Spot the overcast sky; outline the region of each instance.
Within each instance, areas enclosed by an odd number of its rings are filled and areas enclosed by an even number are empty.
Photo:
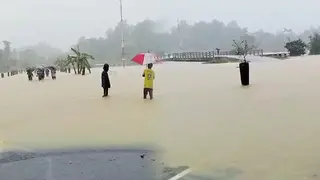
[[[11,41],[13,47],[19,47],[27,45],[35,44],[39,42],[47,42],[53,46],[61,48],[65,50],[71,45],[75,43],[80,36],[93,37],[104,36],[106,29],[110,27],[114,27],[119,20],[119,0],[0,0],[1,7],[0,14],[1,29],[0,30],[0,40],[7,40]],[[312,26],[316,27],[320,25],[319,19],[320,15],[319,7],[320,0],[268,0],[264,1],[254,0],[123,0],[123,10],[124,18],[130,23],[134,23],[148,18],[154,20],[159,20],[167,26],[175,23],[177,18],[186,20],[190,23],[201,20],[210,21],[214,19],[220,20],[226,22],[236,19],[240,26],[248,27],[250,32],[260,29],[272,32],[285,28],[291,28],[295,31],[300,32]]]

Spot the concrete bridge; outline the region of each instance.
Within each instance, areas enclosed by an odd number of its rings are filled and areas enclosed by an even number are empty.
[[[242,60],[242,57],[234,54],[234,52],[230,51],[201,51],[199,52],[180,52],[168,54],[167,56],[161,57],[165,60],[170,61],[178,61],[183,62],[181,61],[188,62],[206,62],[213,61],[220,57],[221,58],[223,57],[232,59],[237,60]],[[289,56],[289,52],[270,52],[266,53],[261,50],[254,50],[249,52],[247,56],[247,60],[251,61],[264,60],[272,60],[281,58],[285,58]]]
[[[181,52],[168,54],[165,56],[159,58],[163,59],[165,61],[188,62],[209,62],[214,60],[217,58],[224,58],[222,57],[233,59],[233,61],[241,60],[244,58],[243,57],[236,55],[235,55],[230,51],[221,51],[220,50],[219,55],[217,51],[200,51],[198,52]],[[264,50],[256,50],[249,52],[249,53],[246,57],[247,60],[252,62],[256,62],[273,60],[277,60],[280,58],[284,58],[289,56],[289,52],[268,52],[266,53],[262,51]],[[113,64],[108,64],[111,66],[122,66],[122,62],[121,62]],[[92,66],[95,67],[103,67],[104,64],[96,64]],[[128,64],[125,66],[129,66],[133,64]]]

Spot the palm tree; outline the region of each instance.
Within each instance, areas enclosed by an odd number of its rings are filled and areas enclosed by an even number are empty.
[[[75,54],[75,56],[71,56],[71,57],[73,60],[72,62],[77,65],[77,70],[78,74],[80,74],[85,75],[85,69],[87,68],[90,74],[91,72],[91,66],[88,60],[90,59],[94,60],[94,58],[93,56],[86,53],[81,53],[79,49],[79,46],[77,46],[77,49],[71,48],[71,52],[72,50]]]
[[[81,72],[80,73],[81,69],[80,64],[81,52],[79,50],[79,46],[77,46],[77,50],[73,48],[71,48],[71,52],[72,50],[75,54],[75,56],[71,56],[75,63],[77,67],[77,74],[80,74]]]
[[[70,63],[73,69],[75,74],[77,74],[76,67],[75,69],[75,64],[77,64],[76,58],[69,55],[68,55],[66,59],[67,63],[66,62],[66,66],[70,66]]]
[[[94,57],[93,56],[86,53],[81,53],[81,61],[80,61],[82,69],[82,75],[85,75],[85,69],[87,68],[89,72],[90,74],[91,72],[91,66],[88,60],[90,59],[94,60]]]

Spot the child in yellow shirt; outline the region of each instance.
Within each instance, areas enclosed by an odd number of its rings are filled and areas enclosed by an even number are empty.
[[[143,94],[143,98],[146,99],[148,94],[149,94],[150,99],[152,100],[153,98],[153,82],[155,78],[155,74],[153,70],[152,71],[153,64],[151,63],[147,65],[147,69],[145,69],[142,75],[143,78],[144,76],[144,85]]]

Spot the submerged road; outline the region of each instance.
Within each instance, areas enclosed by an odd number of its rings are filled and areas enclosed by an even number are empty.
[[[114,67],[110,68],[111,89],[109,98],[102,98],[102,89],[100,85],[101,68],[93,69],[91,74],[84,76],[58,73],[56,82],[48,78],[43,82],[28,82],[26,75],[0,79],[0,115],[0,140],[4,142],[1,147],[19,147],[27,149],[50,148],[68,148],[76,146],[88,147],[118,145],[139,145],[150,144],[163,150],[164,154],[160,159],[171,167],[188,166],[192,169],[191,175],[209,174],[226,177],[222,174],[232,174],[235,179],[253,180],[258,179],[284,179],[299,180],[319,174],[320,146],[317,142],[317,138],[320,134],[319,112],[320,100],[319,68],[320,62],[318,56],[306,56],[283,61],[266,61],[262,63],[250,63],[251,86],[241,87],[237,64],[165,63],[153,66],[156,74],[154,91],[155,97],[154,101],[142,100],[143,80],[141,76],[144,66]]]

